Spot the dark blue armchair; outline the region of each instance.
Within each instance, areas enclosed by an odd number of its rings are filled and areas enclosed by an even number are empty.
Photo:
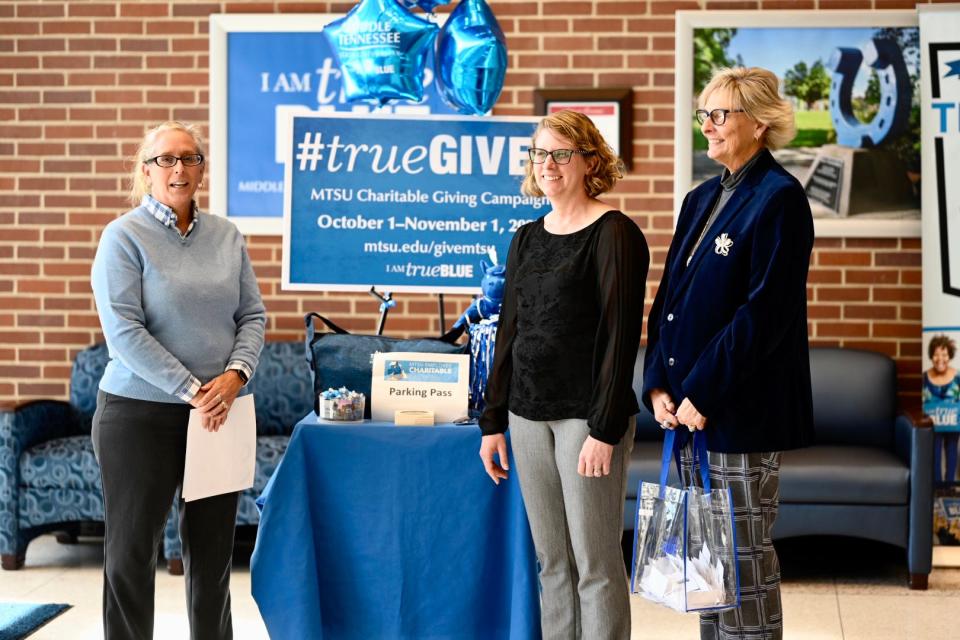
[[[780,472],[780,504],[773,532],[774,539],[814,535],[845,536],[879,541],[905,548],[910,588],[926,589],[932,565],[933,430],[913,422],[910,417],[897,411],[897,379],[895,362],[885,355],[870,351],[825,347],[810,348],[815,440],[812,447],[784,452]],[[638,481],[658,482],[663,433],[652,416],[643,406],[637,418],[637,436],[630,463],[625,529],[633,529]],[[635,368],[634,387],[638,395],[642,384],[643,347]]]
[[[846,536],[883,542],[905,548],[911,589],[926,589],[932,565],[933,487],[933,430],[897,411],[897,375],[894,360],[882,354],[863,350],[820,347],[810,350],[814,408],[815,446],[783,453],[781,469],[781,505],[773,533],[775,539],[818,534]]]

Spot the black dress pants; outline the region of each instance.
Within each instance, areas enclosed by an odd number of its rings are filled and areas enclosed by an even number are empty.
[[[92,431],[93,445],[101,471],[105,512],[103,615],[105,640],[149,640],[153,638],[155,580],[158,548],[176,489],[182,484],[189,405],[143,401],[117,396],[100,391]],[[188,614],[192,638],[199,640],[232,639],[232,624],[229,585],[238,493],[231,493],[200,500],[180,503],[180,534],[182,542]]]

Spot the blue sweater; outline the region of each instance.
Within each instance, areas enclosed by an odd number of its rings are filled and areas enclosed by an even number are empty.
[[[110,358],[99,387],[105,392],[129,398],[170,403],[183,403],[196,379],[204,383],[224,372],[229,363],[242,363],[254,373],[263,343],[266,314],[242,235],[232,223],[223,218],[197,212],[193,229],[184,238],[175,227],[168,227],[142,205],[108,224],[103,232],[93,264],[92,286]]]

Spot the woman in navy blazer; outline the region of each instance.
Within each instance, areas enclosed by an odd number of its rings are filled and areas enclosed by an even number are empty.
[[[696,114],[709,145],[708,156],[724,167],[722,175],[702,183],[685,197],[648,323],[648,344],[645,359],[643,401],[665,429],[685,425],[691,431],[702,430],[707,440],[712,486],[733,491],[741,586],[740,608],[701,616],[701,638],[782,638],[779,564],[769,535],[777,512],[780,455],[783,450],[805,446],[812,441],[812,407],[806,319],[806,280],[814,234],[810,207],[802,185],[776,161],[770,151],[786,145],[795,135],[792,107],[779,95],[776,75],[757,67],[720,70],[703,90]],[[691,456],[688,442],[681,454],[688,471]]]

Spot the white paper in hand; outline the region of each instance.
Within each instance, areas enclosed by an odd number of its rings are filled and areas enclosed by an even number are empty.
[[[191,410],[189,419],[182,496],[186,502],[231,492],[244,490],[253,486],[256,445],[256,421],[253,394],[236,398],[231,408],[226,421],[216,433],[202,429],[200,413],[196,410]]]

